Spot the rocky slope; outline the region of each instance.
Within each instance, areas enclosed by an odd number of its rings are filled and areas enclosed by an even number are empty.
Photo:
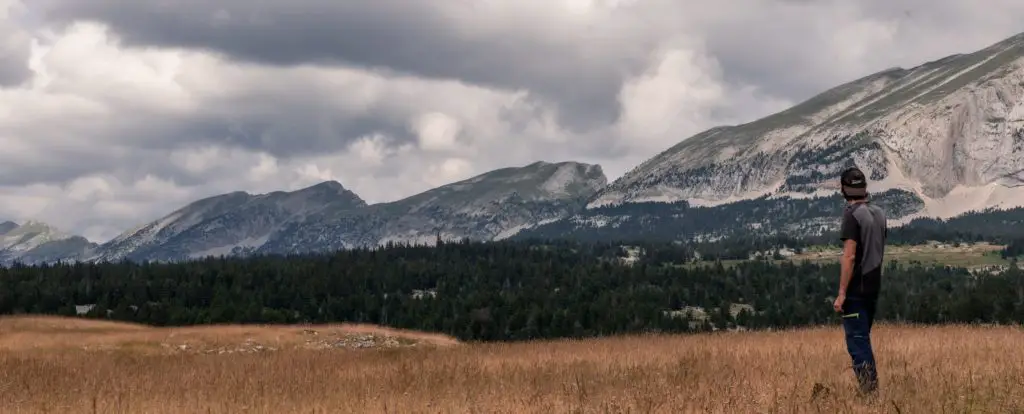
[[[253,252],[292,223],[325,210],[336,210],[341,211],[366,207],[366,202],[337,182],[326,182],[292,192],[279,191],[255,196],[242,191],[211,197],[194,202],[156,221],[124,233],[99,247],[90,259],[115,261],[122,259],[177,260],[208,256],[235,255]]]
[[[714,128],[696,135],[655,156],[613,182],[591,200],[585,213],[539,228],[521,236],[548,237],[599,233],[609,236],[619,228],[633,228],[636,232],[675,226],[677,238],[716,237],[725,233],[760,230],[820,233],[834,228],[839,207],[835,184],[839,171],[855,164],[871,176],[871,191],[891,207],[894,224],[902,224],[918,216],[946,218],[985,208],[1004,208],[1024,205],[1024,87],[1024,33],[970,54],[954,55],[910,69],[890,69],[831,89],[787,110],[747,124]],[[686,221],[698,216],[717,217],[717,225],[708,227],[707,219],[684,226],[672,221],[683,216]],[[785,214],[790,205],[800,205],[805,214]],[[644,217],[644,227],[636,225],[639,218]]]
[[[7,265],[16,261],[27,264],[31,264],[47,262],[79,260],[89,255],[97,245],[82,237],[68,234],[44,223],[31,221],[19,225],[10,221],[0,222],[0,265]]]
[[[258,253],[298,253],[377,245],[389,242],[433,243],[437,238],[487,240],[502,239],[537,224],[556,220],[580,211],[588,199],[608,182],[600,166],[570,162],[558,163],[539,162],[520,168],[505,168],[430,190],[396,202],[367,205],[362,199],[336,182],[325,182],[302,190],[256,195],[238,192],[203,199],[182,208],[158,220],[127,232],[97,248],[89,260],[176,260],[213,256]]]
[[[979,208],[1024,204],[1024,190],[1018,189],[1024,178],[1024,35],[1018,35],[974,53],[951,56],[910,69],[888,69],[825,92],[787,110],[744,125],[714,128],[690,138],[647,161],[608,186],[588,206],[595,207],[642,201],[686,201],[698,205],[715,205],[762,196],[802,198],[833,195],[835,176],[846,165],[857,164],[870,173],[875,193],[893,189],[909,191],[924,200],[922,215],[948,217]]]

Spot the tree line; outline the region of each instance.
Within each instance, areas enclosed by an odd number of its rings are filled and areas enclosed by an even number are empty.
[[[32,266],[17,265],[0,270],[0,314],[51,314],[74,315],[85,305],[93,305],[85,316],[166,326],[220,323],[312,323],[357,322],[444,333],[466,340],[484,341],[596,336],[645,332],[693,332],[740,327],[754,329],[794,327],[838,322],[830,304],[838,282],[839,264],[784,263],[756,260],[727,265],[718,260],[692,263],[696,245],[648,242],[629,251],[614,243],[587,243],[566,241],[473,243],[464,241],[433,247],[393,244],[377,249],[354,249],[327,254],[277,255],[242,258],[214,258],[174,263],[68,263]],[[1015,268],[996,274],[977,275],[953,266],[891,265],[886,269],[879,319],[923,323],[960,322],[1024,322],[1024,279]]]

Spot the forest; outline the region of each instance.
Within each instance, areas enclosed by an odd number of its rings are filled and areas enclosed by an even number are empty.
[[[649,242],[627,249],[614,242],[532,241],[478,243],[466,241],[442,243],[436,247],[390,244],[378,249],[354,249],[325,254],[206,259],[172,263],[73,263],[31,266],[17,265],[0,269],[0,314],[50,314],[75,315],[79,309],[89,310],[84,316],[146,323],[160,326],[221,323],[304,323],[357,322],[446,333],[468,341],[524,340],[652,332],[694,332],[741,327],[749,329],[786,328],[839,322],[830,305],[838,283],[839,263],[815,264],[752,260],[726,266],[718,259],[692,262],[698,248],[713,256],[713,245]],[[1015,266],[999,273],[974,274],[962,268],[913,264],[888,265],[878,315],[881,320],[924,323],[965,322],[1024,322],[1024,280]],[[720,250],[732,254],[744,249],[722,243]]]

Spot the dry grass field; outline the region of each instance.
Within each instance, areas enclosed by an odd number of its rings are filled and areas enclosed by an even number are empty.
[[[880,366],[881,393],[872,399],[857,398],[840,330],[835,327],[761,333],[722,333],[687,336],[637,336],[575,341],[570,340],[509,344],[460,344],[445,337],[363,327],[330,326],[250,327],[232,326],[172,329],[50,318],[0,319],[0,413],[618,413],[825,413],[847,412],[910,413],[1004,413],[1024,411],[1024,331],[1010,327],[916,327],[880,325],[874,337]],[[346,335],[382,337],[371,346],[337,345]]]

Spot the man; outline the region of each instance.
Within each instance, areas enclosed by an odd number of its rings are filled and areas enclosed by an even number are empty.
[[[870,339],[870,333],[873,323],[880,286],[881,271],[887,232],[886,216],[882,210],[868,201],[867,181],[862,171],[854,167],[843,171],[840,178],[840,190],[847,202],[841,222],[840,237],[844,244],[841,262],[841,271],[838,295],[833,305],[836,312],[841,312],[847,347],[861,392],[870,393],[876,390],[878,382],[874,356]]]

